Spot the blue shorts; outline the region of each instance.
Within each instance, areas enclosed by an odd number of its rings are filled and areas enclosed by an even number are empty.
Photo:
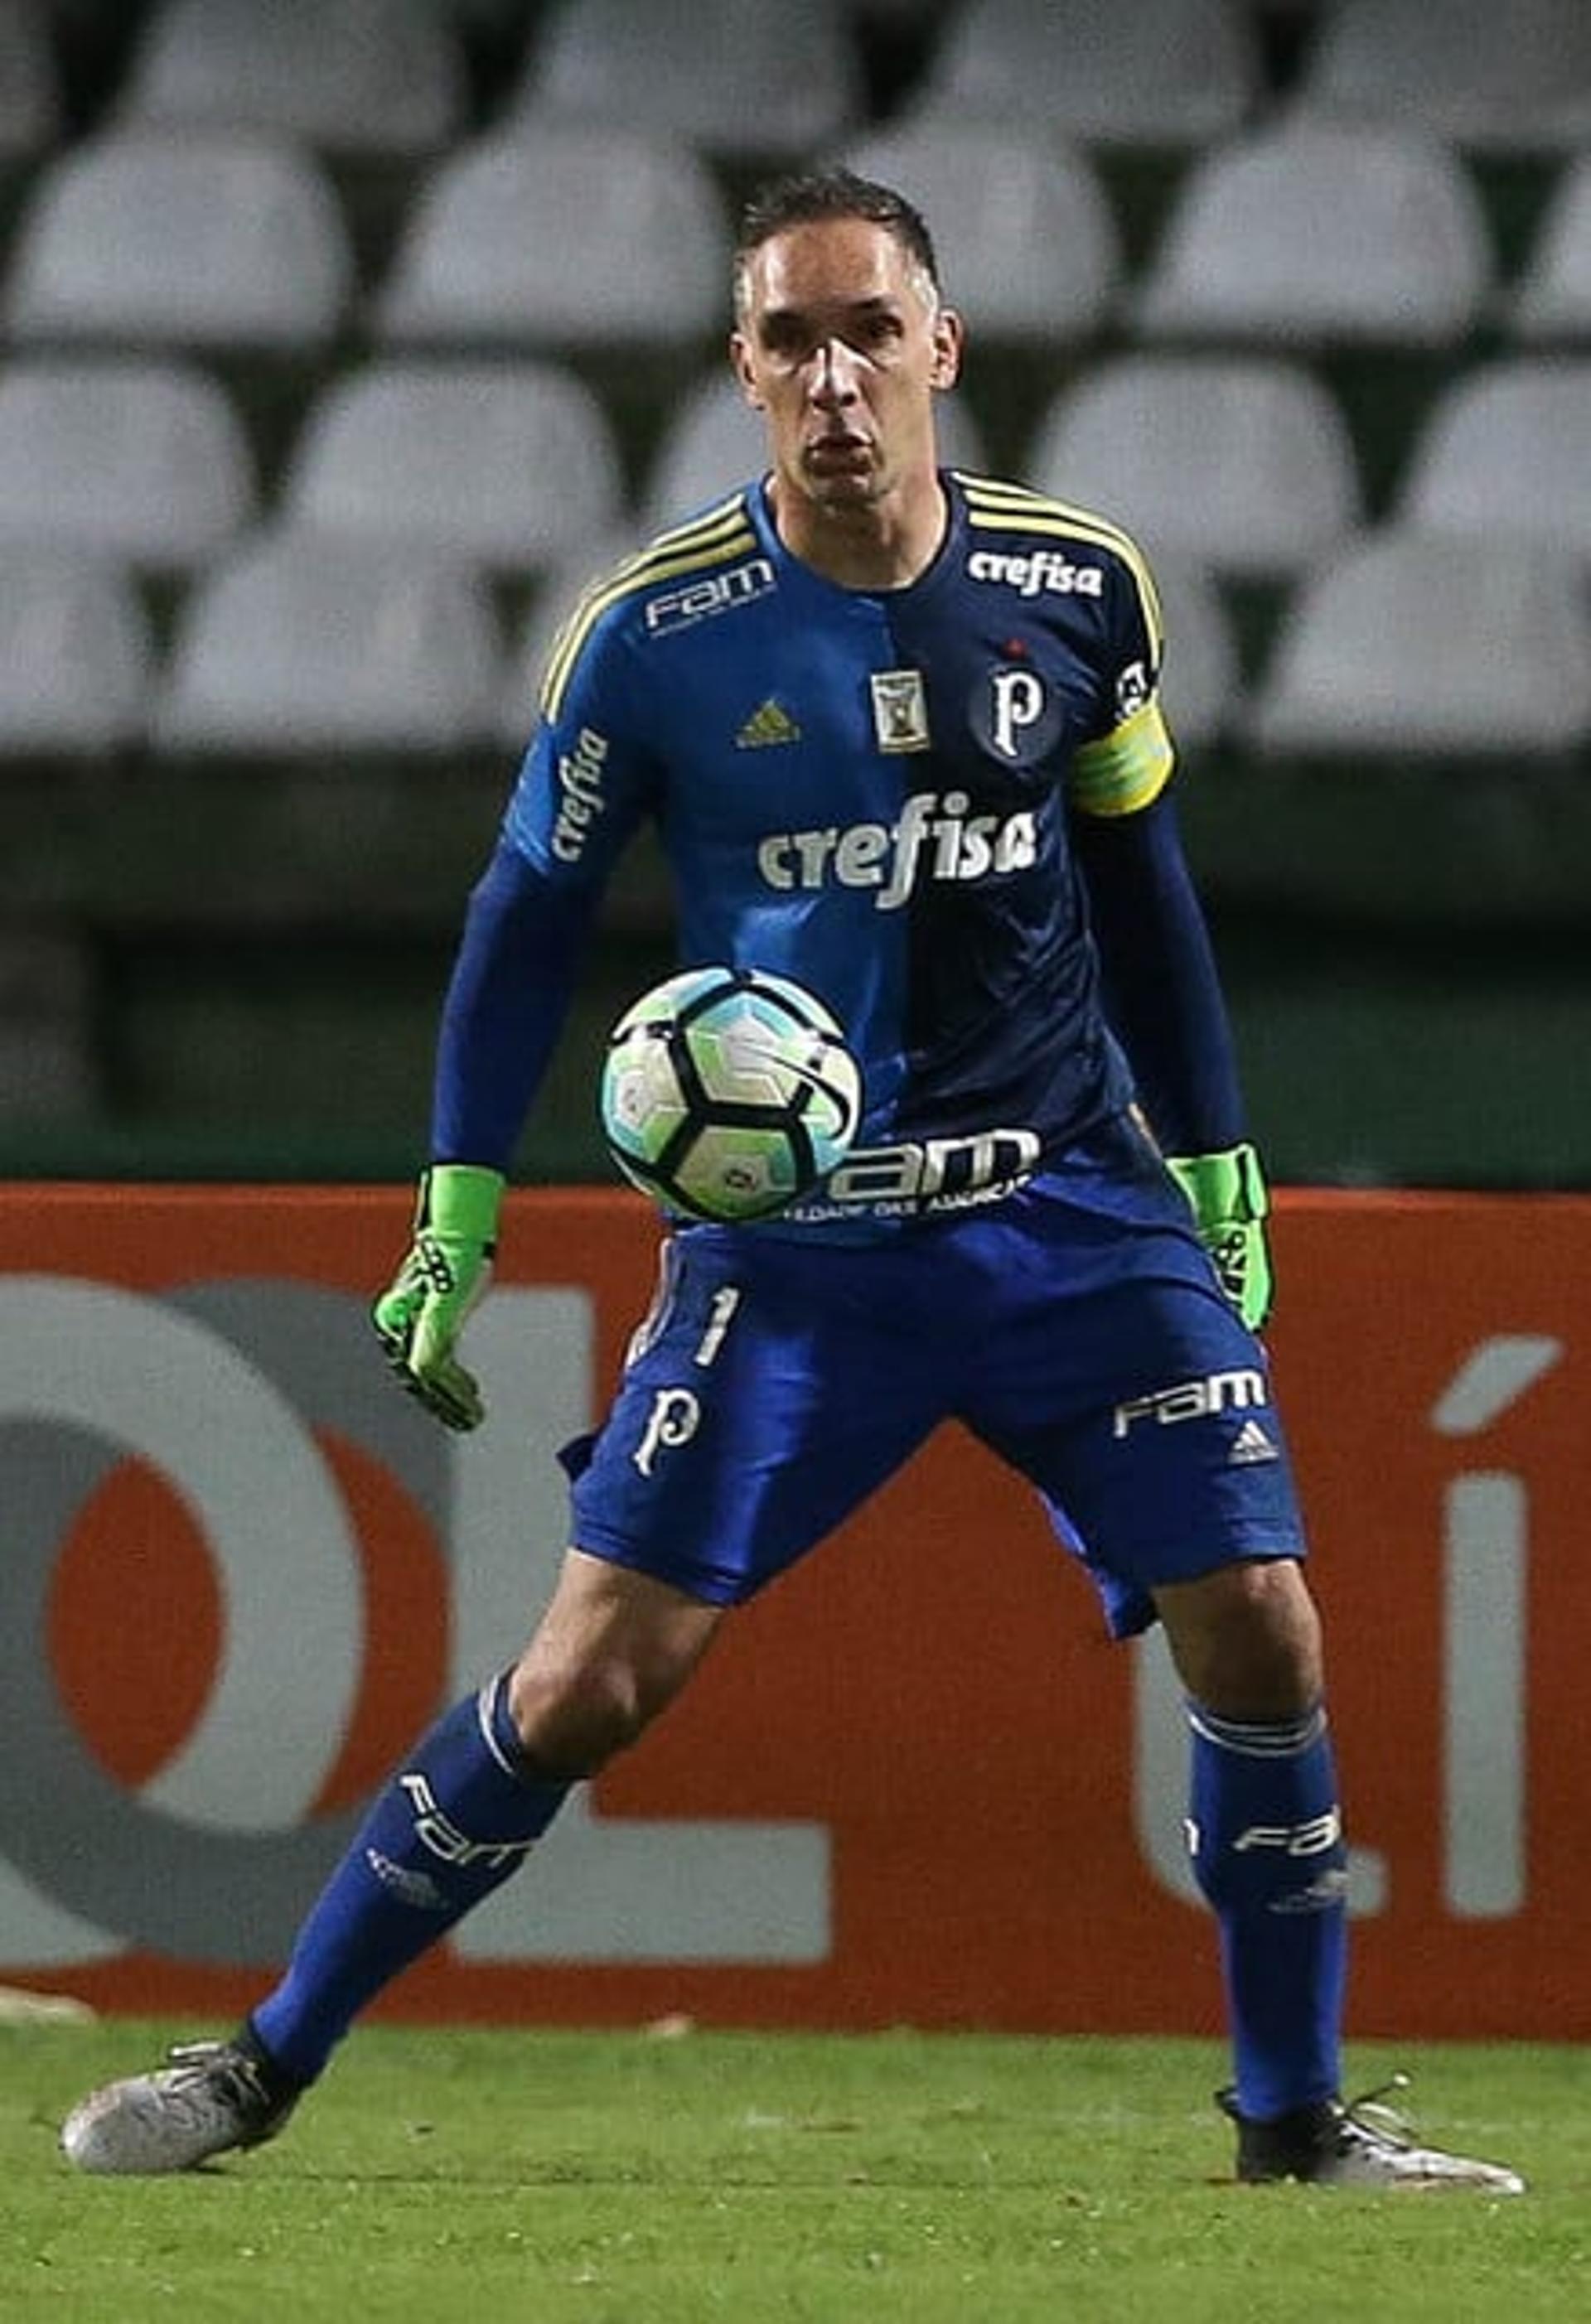
[[[601,1430],[564,1451],[574,1482],[572,1540],[585,1552],[664,1580],[700,1600],[728,1606],[748,1599],[835,1528],[946,1420],[957,1419],[1036,1486],[1059,1536],[1096,1582],[1113,1634],[1124,1637],[1153,1621],[1152,1590],[1244,1559],[1304,1554],[1302,1524],[1264,1352],[1226,1301],[1172,1184],[1157,1164],[1124,1194],[1119,1179],[1058,1170],[985,1209],[925,1222],[907,1234],[860,1249],[709,1226],[686,1228],[665,1244],[658,1298],[634,1341],[616,1397]]]

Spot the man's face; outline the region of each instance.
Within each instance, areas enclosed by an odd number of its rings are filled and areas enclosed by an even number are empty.
[[[730,352],[749,402],[766,416],[772,457],[781,488],[833,512],[865,508],[930,475],[934,465],[933,392],[955,383],[962,338],[957,317],[939,305],[929,279],[892,231],[867,219],[837,218],[796,225],[770,237],[753,253],[742,279],[740,309]]]

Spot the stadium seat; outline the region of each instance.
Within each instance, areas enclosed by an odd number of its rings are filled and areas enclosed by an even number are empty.
[[[107,559],[65,549],[15,548],[0,557],[0,754],[76,754],[110,750],[142,740],[144,732],[152,678],[150,636],[135,586],[126,571]]]
[[[604,410],[596,395],[571,374],[550,364],[467,363],[393,358],[346,375],[328,385],[311,410],[282,485],[280,504],[285,520],[326,532],[441,549],[500,568],[546,565],[617,521],[622,497],[618,456]]]
[[[126,133],[72,146],[43,169],[20,223],[6,289],[5,321],[19,342],[312,348],[328,339],[342,315],[351,282],[352,259],[336,198],[314,163],[289,143],[254,136],[188,138]]]
[[[768,467],[765,422],[747,404],[737,383],[726,368],[701,378],[678,410],[666,430],[643,501],[639,522],[643,532],[661,529]],[[959,392],[953,391],[938,402],[942,456],[948,464],[981,472],[987,466],[976,421]]]
[[[896,186],[922,208],[933,233],[947,298],[966,315],[976,346],[990,339],[1042,346],[1088,335],[1099,325],[1118,282],[1120,254],[1115,220],[1087,158],[1039,130],[967,122],[927,121],[854,142],[841,150],[840,160],[861,173]]]
[[[1212,569],[1191,557],[1175,553],[1154,558],[1153,569],[1164,615],[1167,650],[1161,696],[1173,742],[1180,750],[1194,751],[1215,743],[1241,726],[1243,696],[1238,656],[1231,622]]]
[[[222,387],[202,372],[179,364],[110,359],[23,359],[0,368],[0,540],[8,555],[17,543],[67,545],[106,552],[141,567],[180,568],[212,554],[256,513],[255,479],[244,429]]]
[[[1026,467],[1033,484],[1058,497],[1102,510],[1138,536],[1153,558],[1167,550],[1198,558],[1226,574],[1281,576],[1296,571],[1337,546],[1360,521],[1361,504],[1353,452],[1343,419],[1325,387],[1300,364],[1270,355],[1126,355],[1099,364],[1056,397],[1042,418]]]
[[[42,0],[0,0],[0,161],[29,160],[44,152],[54,143],[62,126],[60,87]]]
[[[1357,543],[1307,583],[1285,620],[1253,715],[1250,739],[1262,752],[1328,756],[1362,753],[1524,754],[1565,752],[1591,741],[1591,624],[1581,573],[1574,561],[1542,548],[1439,540],[1395,530]]]
[[[799,158],[842,134],[865,114],[865,90],[848,11],[838,0],[694,0],[688,8],[661,8],[652,0],[567,0],[532,42],[523,77],[506,116],[508,124],[538,132],[550,124],[600,123],[628,127],[643,122],[655,134],[678,137],[711,154]]]
[[[452,30],[430,0],[159,0],[143,26],[122,87],[118,109],[124,121],[142,128],[254,128],[287,134],[329,152],[409,157],[440,150],[460,131],[465,111],[464,59]]]
[[[1591,359],[1540,357],[1501,361],[1457,378],[1434,410],[1415,448],[1397,512],[1405,527],[1427,532],[1464,535],[1489,543],[1515,540],[1547,544],[1580,558],[1591,572]]]
[[[726,370],[717,370],[698,381],[672,414],[663,434],[639,510],[640,530],[648,534],[687,514],[768,467],[765,427],[762,418],[747,405],[737,381]]]
[[[1247,115],[1261,87],[1260,60],[1248,12],[1225,0],[969,0],[954,16],[922,87],[920,107],[933,117],[1035,126],[1097,146],[1194,148],[1233,132]]]
[[[1324,14],[1317,38],[1309,50],[1298,94],[1299,108],[1310,116],[1361,124],[1419,122],[1431,134],[1469,149],[1500,152],[1561,149],[1591,138],[1591,12],[1582,0],[1337,0]]]
[[[473,747],[490,733],[500,680],[497,638],[486,586],[455,561],[398,549],[301,536],[273,532],[245,543],[199,586],[183,611],[166,686],[157,704],[154,732],[159,745],[181,752],[290,754],[322,750],[431,751]]]
[[[376,302],[375,329],[385,343],[473,343],[543,346],[682,345],[722,328],[727,299],[729,236],[718,194],[703,161],[686,147],[622,130],[548,128],[532,136],[498,134],[467,145],[436,164],[423,186]]]
[[[1192,164],[1135,306],[1142,336],[1280,344],[1381,344],[1390,347],[1443,347],[1460,338],[1477,320],[1492,278],[1492,252],[1478,193],[1451,152],[1416,132],[1337,129],[1304,124],[1269,128],[1212,151]]]
[[[1523,343],[1591,342],[1591,151],[1567,166],[1553,192],[1534,244],[1520,276],[1509,320],[1512,336]]]

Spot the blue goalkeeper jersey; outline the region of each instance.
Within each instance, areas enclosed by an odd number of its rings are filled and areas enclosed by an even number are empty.
[[[946,473],[949,522],[936,559],[911,586],[876,594],[837,586],[791,555],[780,541],[763,484],[753,484],[660,536],[586,593],[551,650],[536,730],[505,816],[503,836],[549,890],[594,892],[642,820],[656,819],[675,889],[681,965],[723,962],[789,975],[821,996],[846,1028],[864,1073],[866,1109],[856,1150],[819,1193],[769,1231],[916,1216],[996,1197],[1122,1110],[1132,1093],[1127,1066],[1106,1025],[1082,873],[1068,838],[1074,816],[1128,816],[1157,798],[1171,770],[1171,750],[1156,700],[1162,632],[1153,582],[1131,539],[1105,521],[1015,484]]]

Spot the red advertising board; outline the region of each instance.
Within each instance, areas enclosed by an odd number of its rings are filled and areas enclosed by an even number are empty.
[[[406,1191],[22,1187],[0,1192],[12,1271],[0,1276],[0,1409],[12,1521],[0,1814],[0,1972],[116,2007],[231,2013],[256,1996],[369,1786],[435,1711],[515,1651],[563,1546],[558,1443],[598,1412],[650,1287],[657,1231],[644,1204],[618,1192],[524,1192],[511,1198],[497,1290],[471,1329],[494,1410],[478,1437],[449,1440],[386,1379],[363,1312],[406,1238]],[[582,1800],[524,1872],[383,2005],[395,2015],[606,2023],[688,2012],[706,2023],[1215,2031],[1214,1932],[1181,1865],[1179,1711],[1157,1647],[1117,1647],[1028,1493],[965,1435],[948,1431],[840,1534],[732,1625],[685,1699]],[[1591,1984],[1579,1971],[1591,1770],[1581,1674],[1591,1602],[1579,1512],[1586,1496],[1591,1200],[1289,1194],[1278,1204],[1275,1364],[1310,1518],[1354,1863],[1355,2031],[1569,2037],[1591,2034]]]

